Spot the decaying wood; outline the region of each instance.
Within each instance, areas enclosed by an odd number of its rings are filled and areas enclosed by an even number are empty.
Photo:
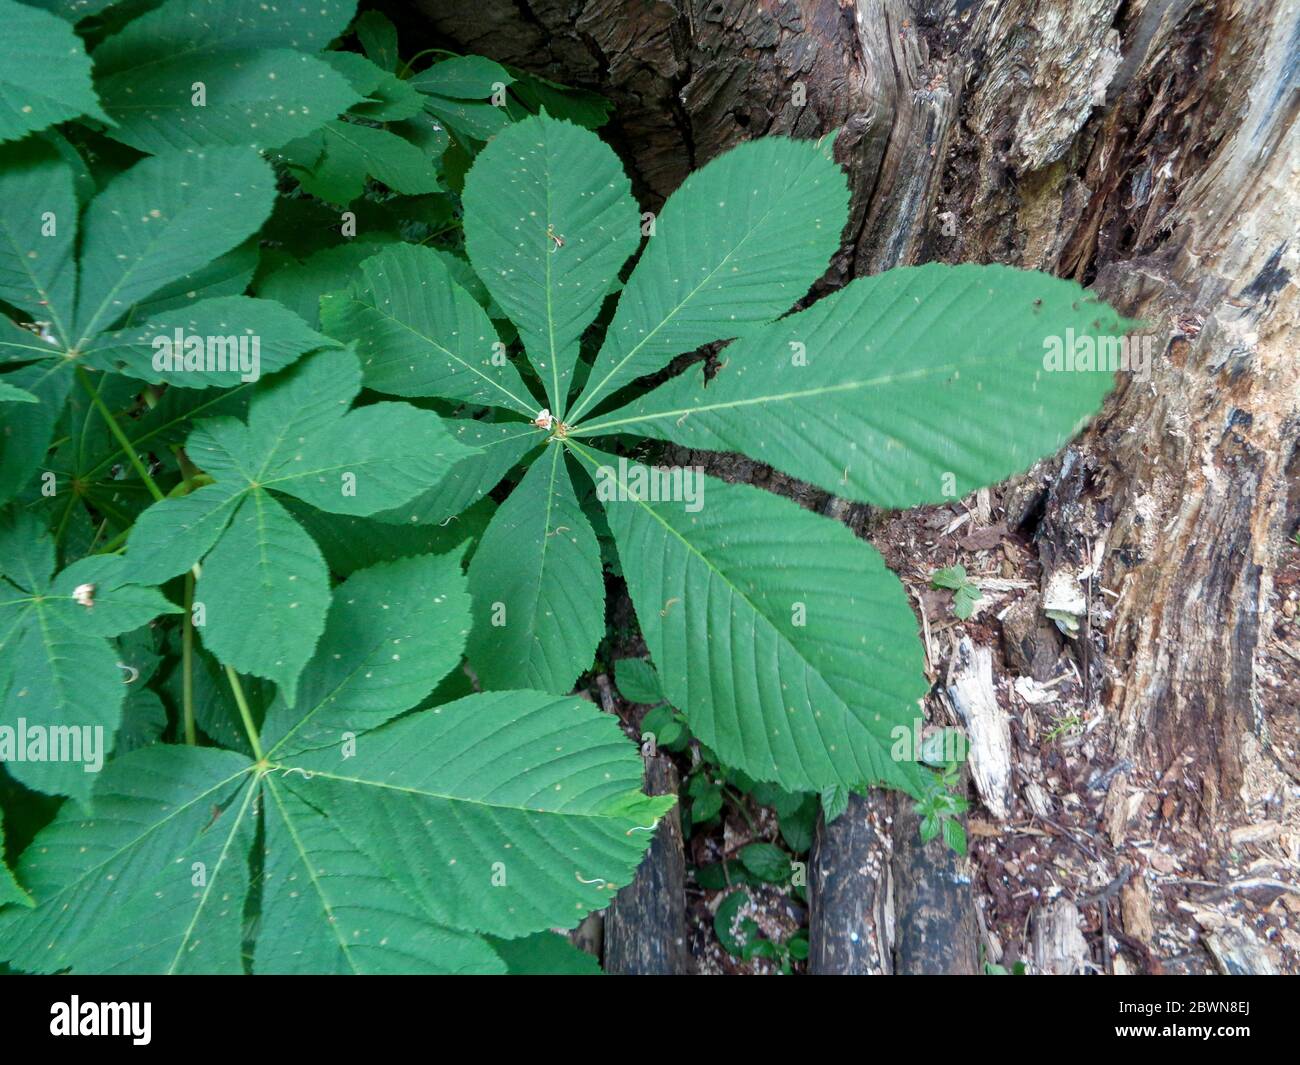
[[[1277,965],[1255,936],[1239,924],[1228,924],[1206,936],[1204,941],[1221,972],[1225,975],[1279,975]]]
[[[893,911],[889,823],[890,799],[877,791],[865,797],[851,795],[848,808],[829,825],[820,821],[811,857],[809,891],[809,971],[814,974],[862,975],[887,975],[893,973]]]
[[[1032,937],[1033,972],[1044,975],[1072,975],[1086,971],[1090,964],[1088,947],[1080,928],[1081,920],[1080,914],[1074,903],[1063,897],[1036,910],[1033,918]]]
[[[678,808],[674,807],[660,822],[653,843],[638,868],[633,882],[620,890],[606,912],[604,924],[604,968],[607,973],[641,975],[682,975],[692,971],[687,944],[685,901],[685,860]],[[646,793],[652,795],[677,795],[679,777],[670,759],[660,754],[646,759]]]
[[[980,973],[980,932],[971,885],[971,869],[968,859],[953,852],[940,837],[923,844],[920,837],[919,820],[910,798],[894,796],[892,876],[894,888],[895,937],[894,970],[899,975],[964,975]]]
[[[992,678],[992,654],[988,648],[975,646],[969,637],[964,637],[956,644],[947,672],[945,695],[955,714],[965,727],[969,742],[968,763],[977,792],[992,816],[999,820],[1007,819],[1011,798],[1011,744],[1008,718],[998,701]]]

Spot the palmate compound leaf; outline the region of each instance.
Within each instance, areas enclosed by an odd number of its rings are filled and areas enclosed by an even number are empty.
[[[160,583],[205,559],[194,595],[206,615],[199,631],[207,649],[238,671],[274,680],[291,703],[298,678],[323,630],[329,597],[327,567],[316,544],[275,497],[285,493],[328,512],[364,516],[400,505],[439,480],[473,450],[453,437],[436,414],[401,403],[381,403],[348,411],[361,386],[361,370],[351,350],[325,350],[266,383],[251,402],[247,424],[228,417],[201,422],[186,444],[190,459],[216,481],[188,495],[155,503],[135,523],[126,546],[129,569],[142,583]]]
[[[469,568],[470,589],[474,599],[474,622],[467,650],[469,660],[486,688],[526,688],[567,693],[580,673],[591,665],[598,642],[604,633],[604,581],[596,535],[578,503],[562,446],[555,441],[537,458],[488,525]]]
[[[479,275],[519,331],[528,358],[544,384],[552,413],[561,419],[567,404],[581,334],[596,316],[619,271],[640,242],[639,211],[617,155],[596,135],[581,127],[540,115],[514,124],[493,138],[479,155],[465,179],[463,197],[466,250]],[[450,61],[432,68],[435,72],[446,68]]]
[[[842,527],[758,488],[729,484],[683,470],[696,479],[692,502],[654,502],[670,493],[650,489],[649,468],[569,442],[597,484],[643,634],[657,669],[665,698],[686,715],[694,735],[716,752],[723,763],[793,791],[818,791],[831,784],[882,784],[919,794],[927,772],[919,763],[891,758],[895,728],[912,729],[927,687],[917,627],[904,590],[875,549]]]
[[[741,452],[842,497],[893,507],[942,502],[1001,480],[1060,448],[1098,408],[1112,385],[1114,364],[1086,370],[1051,369],[1053,344],[1090,343],[1100,350],[1119,352],[1121,335],[1133,325],[1073,282],[1003,266],[927,264],[865,278],[725,349],[720,370],[709,382],[691,369],[620,410],[576,428],[575,435],[632,432],[700,449]]]
[[[154,588],[141,587],[130,580],[124,558],[112,555],[93,556],[77,561],[56,576],[54,542],[43,524],[29,512],[11,510],[0,517],[0,727],[0,757],[13,777],[35,790],[72,796],[85,804],[94,786],[95,774],[111,750],[121,718],[126,689],[117,653],[107,639],[140,627],[160,614],[180,612]]]
[[[445,262],[434,250],[413,244],[387,248],[361,264],[352,285],[345,292],[329,294],[321,299],[321,330],[342,342],[354,342],[361,359],[366,387],[388,395],[433,397],[503,407],[533,418],[539,406],[506,356],[506,351],[484,309],[453,278]]]
[[[455,659],[468,615],[465,578],[448,558],[425,556],[360,572],[335,590],[331,626],[338,642],[318,655],[295,710],[311,720],[299,728],[282,705],[267,724],[284,735],[269,746],[263,767],[231,751],[154,745],[112,762],[99,779],[93,819],[65,809],[25,852],[17,876],[38,903],[33,911],[0,910],[0,958],[21,970],[99,972],[239,972],[251,865],[260,875],[253,967],[258,972],[500,972],[506,969],[493,944],[554,927],[571,927],[628,881],[670,799],[640,795],[641,760],[614,720],[581,700],[518,691],[473,696],[363,731],[384,718],[365,708],[404,712],[434,686],[444,663]],[[377,653],[393,634],[432,627],[435,661],[419,683],[412,662]],[[432,592],[406,623],[393,616],[419,592]],[[331,745],[291,754],[297,738],[325,741],[335,729]],[[252,850],[260,818],[263,851]]]
[[[769,136],[740,145],[691,175],[670,197],[654,224],[653,234],[630,277],[584,389],[568,420],[573,425],[593,404],[637,378],[661,369],[672,357],[714,341],[744,335],[790,309],[826,269],[847,219],[848,191],[844,174],[830,157],[830,145]]]
[[[39,467],[72,384],[73,369],[85,363],[94,366],[103,353],[85,357],[97,335],[136,310],[153,309],[159,326],[228,324],[232,334],[247,335],[248,328],[277,332],[265,338],[268,365],[280,365],[322,342],[321,337],[256,300],[232,305],[227,299],[186,300],[185,292],[223,292],[225,270],[214,269],[239,257],[232,251],[260,226],[274,199],[274,173],[254,150],[212,149],[144,160],[116,177],[91,201],[82,220],[80,278],[74,257],[79,226],[72,170],[52,146],[34,137],[18,144],[0,147],[0,297],[34,318],[33,331],[0,319],[0,361],[31,363],[6,377],[6,382],[34,393],[41,403],[6,416],[8,432],[0,440],[0,502],[19,494]],[[182,370],[165,376],[170,383],[239,385],[239,368],[209,373]],[[139,366],[142,356],[138,342],[123,360]],[[117,344],[141,335],[127,332],[118,336]]]
[[[91,62],[70,24],[54,15],[11,0],[0,0],[0,20],[6,29],[0,44],[0,141],[14,140],[56,123],[81,116],[107,120],[91,85]]]

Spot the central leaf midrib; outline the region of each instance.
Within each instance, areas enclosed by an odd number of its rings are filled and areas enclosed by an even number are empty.
[[[186,928],[172,960],[167,969],[167,975],[173,974],[181,958],[182,953],[207,902],[243,820],[255,790],[253,787],[246,787],[244,801],[232,826],[213,871],[207,882],[189,923]]]

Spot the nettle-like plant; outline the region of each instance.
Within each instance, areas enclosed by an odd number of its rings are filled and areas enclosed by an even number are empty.
[[[639,438],[752,457],[843,498],[897,508],[952,499],[1012,474],[1059,447],[1097,409],[1111,382],[1110,375],[1044,371],[1045,337],[1113,334],[1126,323],[1074,283],[1007,267],[927,265],[857,280],[797,313],[788,313],[826,269],[846,222],[848,191],[828,145],[769,137],[736,147],[687,179],[657,217],[641,215],[616,155],[590,131],[541,115],[503,130],[483,150],[465,179],[463,225],[468,259],[494,302],[511,320],[546,399],[535,398],[482,308],[429,249],[396,245],[363,262],[348,290],[322,298],[321,329],[359,351],[365,387],[380,393],[497,408],[490,418],[453,421],[454,432],[481,450],[456,465],[438,490],[386,516],[395,522],[441,522],[489,491],[522,459],[528,467],[486,527],[468,570],[474,615],[467,656],[483,686],[567,692],[592,660],[605,629],[599,523],[606,523],[664,694],[723,763],[795,792],[884,784],[922,796],[935,777],[917,758],[891,758],[898,727],[910,734],[927,687],[916,623],[905,591],[875,550],[841,526],[763,490],[678,471],[670,476],[625,457]],[[642,383],[679,355],[727,339],[713,373],[694,367],[647,390]],[[620,277],[644,230],[649,239],[624,285]]]

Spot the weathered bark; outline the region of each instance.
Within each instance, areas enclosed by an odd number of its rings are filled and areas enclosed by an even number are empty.
[[[971,885],[971,868],[967,857],[957,855],[940,837],[923,843],[920,836],[920,820],[908,796],[894,796],[892,872],[895,920],[894,971],[900,975],[974,975],[980,971],[980,934]]]
[[[620,890],[604,916],[604,968],[607,973],[637,975],[683,975],[692,971],[687,943],[685,903],[685,861],[679,812],[676,806],[660,821],[653,843],[639,867],[632,883]],[[679,782],[673,763],[667,756],[653,756],[646,760],[646,793],[652,795],[677,795]]]
[[[820,820],[811,857],[809,888],[809,972],[820,975],[887,975],[893,972],[894,920],[890,863],[891,843],[889,828],[890,800],[884,793],[873,792],[864,797],[851,795],[847,809],[829,825]]]
[[[454,43],[611,96],[618,109],[609,133],[652,208],[691,170],[740,140],[772,133],[812,136],[843,127],[836,151],[848,169],[854,197],[845,247],[825,283],[924,259],[1007,262],[1079,279],[1136,320],[1155,343],[1149,377],[1123,372],[1102,415],[1045,474],[1051,485],[1035,529],[1044,571],[1077,573],[1100,552],[1103,564],[1090,583],[1086,634],[1077,646],[1092,703],[1110,718],[1111,763],[1134,766],[1112,780],[1107,806],[1110,836],[1121,839],[1136,808],[1132,790],[1159,779],[1190,792],[1179,806],[1207,827],[1241,800],[1243,736],[1270,750],[1258,679],[1272,617],[1271,590],[1288,515],[1288,473],[1300,459],[1300,359],[1296,355],[1300,253],[1300,6],[1255,0],[480,0],[471,5],[419,0],[434,25]]]

